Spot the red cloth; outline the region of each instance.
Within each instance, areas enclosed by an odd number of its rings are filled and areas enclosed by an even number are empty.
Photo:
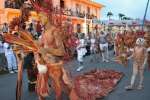
[[[48,78],[48,74],[38,74],[37,78],[36,91],[39,96],[45,97],[49,95],[49,91]]]

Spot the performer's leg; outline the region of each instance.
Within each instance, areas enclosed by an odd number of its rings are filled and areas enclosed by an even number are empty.
[[[40,95],[38,100],[45,100],[45,98],[41,96]]]
[[[150,70],[150,50],[148,53],[148,57],[147,61],[148,65],[148,69]]]
[[[132,87],[134,85],[135,79],[138,73],[138,66],[135,62],[133,65],[133,73],[131,79],[131,83],[130,83]]]
[[[133,71],[130,84],[129,86],[125,87],[125,89],[129,90],[133,89],[134,84],[136,77],[138,73],[138,65],[135,63],[133,63]]]
[[[106,62],[108,62],[109,57],[108,44],[107,42],[105,45],[105,47],[106,51],[105,49],[106,59],[107,59]]]
[[[60,80],[56,80],[55,82],[55,86],[54,84],[55,88],[56,96],[56,100],[61,100],[62,86],[61,88]]]
[[[140,78],[139,82],[138,89],[142,89],[143,87],[144,75],[144,68],[140,68],[142,69],[139,69],[139,78]]]
[[[78,57],[77,58],[80,65],[77,69],[76,71],[81,71],[79,70],[83,69],[83,55],[78,55]]]
[[[104,45],[102,44],[98,45],[100,46],[100,50],[102,55],[102,61],[105,61],[105,57],[104,50]]]

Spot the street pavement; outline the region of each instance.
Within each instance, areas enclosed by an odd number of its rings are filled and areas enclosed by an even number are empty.
[[[76,76],[77,76],[89,71],[93,69],[113,69],[117,71],[120,71],[124,73],[124,76],[112,92],[107,96],[102,99],[103,100],[150,100],[150,85],[149,87],[150,81],[150,71],[146,68],[144,75],[145,76],[144,83],[144,88],[143,90],[139,90],[127,91],[123,88],[130,82],[130,78],[132,74],[132,61],[129,61],[129,65],[128,67],[124,67],[123,65],[118,64],[115,62],[110,60],[110,62],[106,63],[107,62],[102,62],[101,58],[99,54],[95,55],[97,56],[86,56],[85,58],[84,65],[84,69],[79,72],[76,71],[77,67],[79,66],[75,58],[74,60],[67,62],[69,63],[65,64],[65,69],[67,69],[70,73],[73,80]],[[15,100],[15,90],[16,84],[17,74],[6,74],[4,75],[0,75],[0,100]],[[27,79],[26,70],[24,70],[23,83],[23,91],[22,100],[38,100],[38,99],[35,93],[29,92],[28,91]],[[55,100],[55,95],[53,91],[51,94],[46,100]],[[67,95],[64,92],[63,95],[62,99],[65,100],[69,100]],[[110,55],[112,56],[112,52]],[[90,60],[93,59],[93,61]],[[110,59],[112,59],[111,57]]]

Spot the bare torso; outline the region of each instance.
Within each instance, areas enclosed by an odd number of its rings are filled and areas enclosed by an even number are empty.
[[[136,46],[134,49],[134,51],[133,58],[135,62],[139,64],[143,64],[144,63],[145,55],[145,48],[144,47]]]

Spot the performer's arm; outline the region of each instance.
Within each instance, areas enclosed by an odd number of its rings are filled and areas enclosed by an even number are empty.
[[[135,50],[135,48],[129,51],[132,51],[132,55],[127,58],[128,59],[134,58],[133,57]]]
[[[147,62],[148,56],[148,51],[149,50],[145,49],[145,57],[143,66],[145,66]]]

